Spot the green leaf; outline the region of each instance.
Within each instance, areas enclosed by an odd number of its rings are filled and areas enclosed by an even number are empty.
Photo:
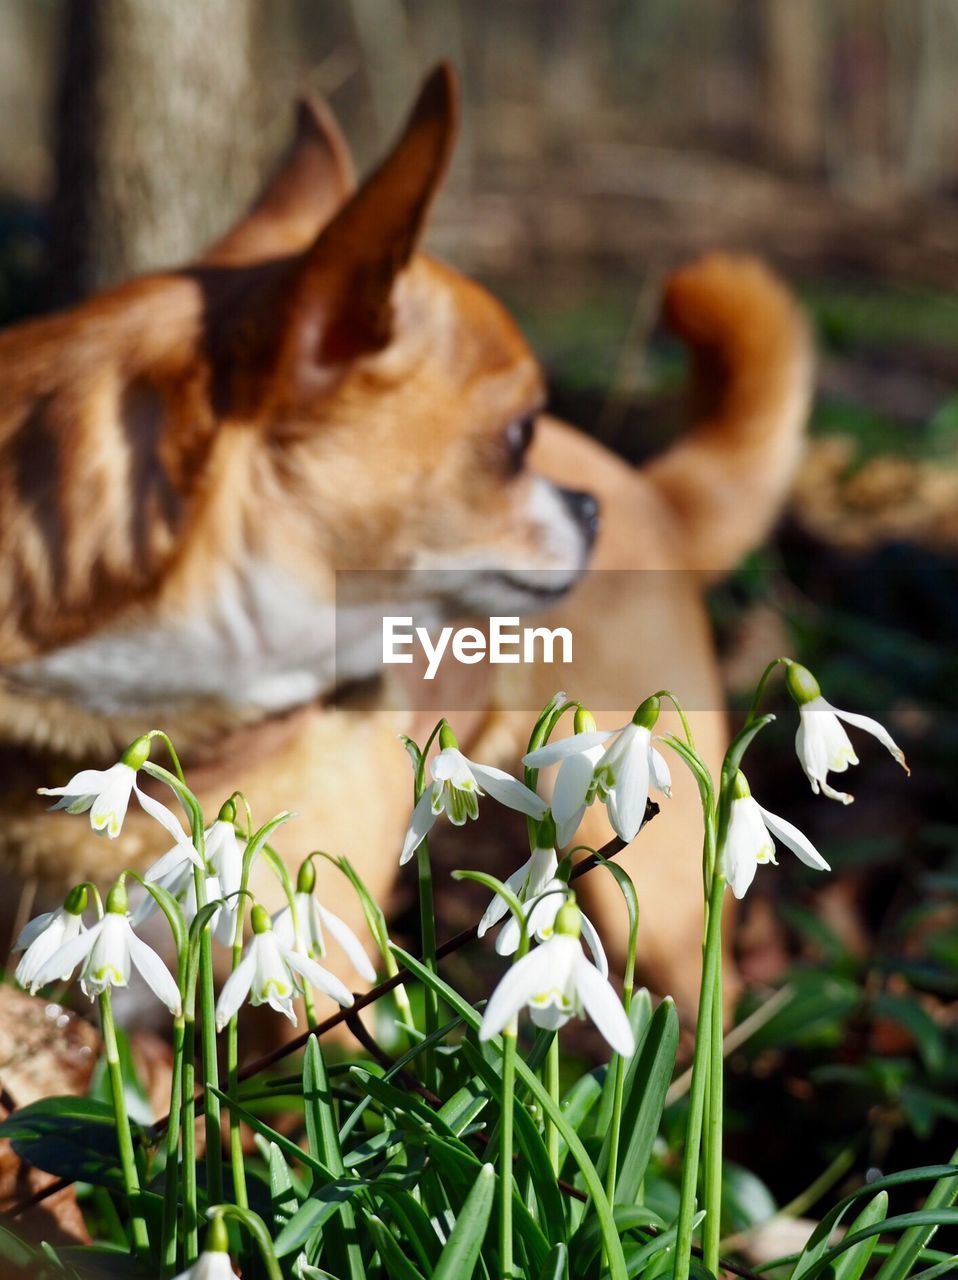
[[[298,1161],[305,1165],[324,1182],[334,1181],[331,1171],[310,1153],[303,1150],[294,1142],[266,1124],[257,1116],[228,1095],[211,1084],[208,1088],[236,1116],[247,1124],[252,1130],[276,1145],[288,1159]]]
[[[9,1139],[17,1155],[35,1167],[58,1176],[122,1190],[124,1186],[117,1141],[115,1113],[112,1105],[98,1099],[67,1096],[46,1098],[17,1109],[0,1126],[0,1137]],[[135,1142],[141,1139],[142,1131],[138,1125],[131,1124]]]
[[[602,1243],[598,1222],[594,1217],[585,1220],[570,1244],[570,1262],[575,1276],[587,1274],[593,1259],[599,1255]],[[666,1225],[655,1212],[645,1207],[616,1205],[614,1209],[614,1218],[619,1235],[624,1235],[630,1231],[651,1226],[664,1231]]]
[[[14,1233],[0,1224],[0,1257],[12,1266],[25,1268],[29,1265],[35,1266],[38,1259],[34,1250],[24,1242]]]
[[[817,1262],[802,1274],[810,1280],[814,1280],[823,1273],[840,1254],[866,1240],[885,1232],[930,1226],[935,1229],[941,1226],[958,1225],[958,1209],[948,1208],[921,1210],[893,1217],[848,1234],[841,1242],[827,1250]],[[891,1256],[884,1265],[891,1261]]]
[[[545,1265],[538,1274],[538,1280],[569,1280],[568,1261],[568,1250],[565,1244],[559,1243],[551,1250]]]
[[[275,1142],[269,1142],[268,1147],[268,1161],[271,1202],[274,1226],[278,1231],[287,1223],[299,1207],[299,1202],[289,1168],[280,1149]]]
[[[601,1180],[580,1138],[567,1123],[559,1106],[523,1061],[517,1057],[515,1067],[517,1076],[565,1139],[571,1155],[580,1169],[594,1208],[603,1224],[603,1242],[609,1266],[610,1280],[627,1280],[624,1257],[608,1201]],[[400,961],[423,983],[431,986],[463,1019],[477,1033],[481,1020],[476,1011],[452,988],[414,957],[394,945],[393,949]]]
[[[374,1244],[380,1255],[384,1270],[391,1280],[426,1280],[422,1272],[411,1263],[403,1249],[382,1221],[373,1214],[366,1214],[365,1220]]]
[[[621,1131],[627,1139],[620,1149],[615,1194],[616,1204],[630,1205],[636,1202],[659,1129],[667,1092],[673,1073],[679,1038],[679,1024],[674,1002],[666,997],[655,1011],[644,1038],[637,1048],[627,1069]],[[607,1134],[597,1165],[600,1172],[608,1165],[610,1140]]]
[[[865,1271],[878,1240],[876,1235],[851,1248],[838,1260],[833,1269],[830,1280],[860,1280]],[[849,1235],[885,1220],[888,1207],[888,1193],[882,1190],[865,1207],[849,1227]]]
[[[944,1069],[947,1053],[943,1032],[927,1010],[913,998],[882,992],[875,1001],[874,1008],[876,1015],[898,1022],[909,1032],[914,1039],[926,1068],[931,1074],[938,1074]]]
[[[938,1179],[938,1186],[953,1186],[958,1190],[958,1166],[945,1165],[921,1167],[896,1173],[874,1181],[856,1190],[833,1207],[822,1219],[813,1232],[800,1256],[790,1280],[803,1280],[827,1253],[832,1233],[850,1207],[860,1199],[903,1185],[919,1181]],[[883,1266],[879,1274],[893,1261],[890,1257]],[[907,1270],[895,1274],[907,1275]]]
[[[414,1253],[420,1269],[427,1275],[431,1275],[435,1263],[440,1255],[442,1243],[431,1221],[421,1205],[409,1191],[380,1182],[376,1187],[376,1192],[380,1200],[388,1204],[399,1226],[401,1236]]]
[[[520,1155],[525,1161],[536,1192],[536,1207],[541,1217],[543,1230],[547,1240],[555,1243],[565,1238],[567,1228],[563,1201],[542,1136],[525,1107],[516,1103],[513,1114],[515,1136]],[[497,1076],[478,1048],[467,1040],[461,1047],[469,1065],[486,1076],[487,1087],[495,1087]]]
[[[482,1168],[457,1218],[434,1272],[434,1280],[468,1280],[473,1274],[485,1236],[491,1213],[495,1194],[496,1178],[492,1165],[486,1164]]]
[[[351,1198],[364,1189],[364,1184],[346,1179],[326,1184],[314,1190],[310,1197],[293,1215],[276,1237],[274,1247],[278,1257],[283,1257],[302,1248]]]

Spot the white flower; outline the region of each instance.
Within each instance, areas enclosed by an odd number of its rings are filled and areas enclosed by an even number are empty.
[[[853,796],[834,790],[828,783],[826,775],[830,772],[844,773],[850,765],[857,765],[859,761],[841,720],[876,737],[902,767],[909,773],[903,753],[883,726],[872,718],[838,709],[830,704],[820,695],[799,704],[800,722],[796,737],[796,749],[799,760],[815,794],[821,793],[846,805],[853,801]]]
[[[425,789],[414,810],[401,853],[400,865],[407,863],[444,810],[453,824],[462,826],[468,818],[478,817],[478,798],[486,793],[504,805],[539,820],[545,815],[548,807],[542,799],[505,771],[469,760],[460,751],[452,735],[444,729],[440,737],[441,750],[431,765],[432,781]]]
[[[367,982],[375,982],[376,973],[359,939],[342,919],[323,906],[312,893],[298,891],[294,894],[295,920],[292,907],[288,906],[274,917],[273,928],[279,942],[291,949],[296,949],[297,931],[305,954],[315,960],[324,959],[326,952],[324,929],[334,938],[360,976]]]
[[[225,905],[212,915],[210,925],[218,941],[225,946],[233,946],[242,877],[243,855],[245,840],[238,836],[232,821],[221,817],[205,830],[206,868],[206,899],[208,903],[225,897]],[[184,915],[189,922],[197,914],[194,868],[203,868],[203,861],[192,844],[179,843],[150,866],[144,877],[148,883],[155,883],[170,892],[174,898],[181,899]],[[139,923],[156,909],[156,901],[149,894],[135,914],[135,922]]]
[[[81,988],[91,1000],[111,987],[124,987],[128,985],[132,963],[159,999],[177,1016],[181,1011],[181,998],[176,982],[156,952],[136,936],[127,912],[127,896],[122,884],[111,889],[104,916],[88,929],[63,944],[36,973],[33,981],[38,988],[54,980],[69,976],[81,964]]]
[[[235,1273],[230,1263],[228,1230],[222,1217],[218,1214],[213,1217],[207,1234],[204,1250],[191,1267],[177,1276],[174,1280],[235,1280]]]
[[[552,809],[557,824],[557,841],[560,846],[568,843],[575,834],[586,808],[596,799],[605,803],[611,825],[619,837],[627,843],[635,838],[644,819],[650,784],[667,796],[671,795],[671,779],[667,761],[653,745],[651,731],[658,718],[660,701],[654,696],[642,704],[629,724],[613,733],[590,731],[580,732],[528,753],[522,760],[526,766],[539,768],[562,761],[556,781]],[[611,738],[604,751],[598,749]]]
[[[724,853],[724,873],[735,897],[741,900],[753,881],[758,865],[768,863],[776,864],[774,836],[784,844],[806,865],[814,869],[828,871],[830,867],[803,833],[792,824],[762,808],[750,794],[744,775],[740,773],[736,777]]]
[[[39,794],[61,797],[52,809],[63,809],[72,814],[90,813],[91,827],[98,833],[106,832],[111,839],[120,834],[131,796],[135,792],[141,807],[164,827],[179,844],[190,843],[178,820],[168,808],[145,793],[136,785],[137,771],[149,756],[149,739],[138,739],[125,753],[118,763],[105,770],[82,770],[61,787],[37,789]]]
[[[480,1028],[480,1039],[487,1040],[507,1028],[526,1005],[533,1022],[540,1027],[552,1030],[560,1028],[573,1016],[588,1015],[614,1051],[630,1057],[635,1048],[633,1034],[623,1007],[606,976],[584,956],[577,933],[582,918],[574,904],[568,902],[558,915],[553,936],[514,964],[497,986],[487,1005]]]
[[[354,1003],[353,996],[337,978],[309,957],[299,953],[283,943],[273,931],[269,915],[258,903],[251,911],[253,935],[243,958],[225,983],[216,1006],[216,1027],[220,1032],[235,1014],[249,993],[254,1006],[265,1003],[278,1012],[283,1013],[295,1026],[297,1021],[293,1001],[302,991],[302,978],[346,1008]]]
[[[236,1274],[232,1267],[228,1253],[217,1251],[213,1252],[203,1251],[192,1266],[177,1276],[174,1280],[235,1280]]]
[[[568,884],[556,877],[557,861],[555,848],[533,848],[529,859],[505,881],[506,886],[514,892],[524,907],[524,917],[528,936],[544,943],[553,936],[555,921],[568,896]],[[601,973],[607,977],[608,963],[600,938],[590,921],[580,911],[580,921],[583,937]],[[520,940],[519,923],[511,912],[496,939],[495,948],[499,955],[513,955],[518,948]],[[494,894],[478,925],[477,934],[480,938],[510,910],[506,902],[499,894]],[[547,816],[542,826],[550,822]]]
[[[18,983],[34,995],[42,984],[37,981],[37,976],[54,954],[59,952],[65,943],[76,937],[86,929],[81,918],[87,898],[86,888],[72,890],[61,907],[38,917],[24,927],[14,945],[13,950],[25,950],[14,974]],[[72,965],[46,980],[68,981],[74,967]]]

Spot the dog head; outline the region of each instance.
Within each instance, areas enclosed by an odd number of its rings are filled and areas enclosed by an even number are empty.
[[[330,672],[331,627],[345,625],[335,614],[335,574],[353,569],[349,623],[361,637],[371,611],[396,600],[419,605],[426,621],[480,613],[522,613],[565,593],[586,565],[597,522],[596,501],[531,473],[525,458],[545,396],[541,371],[516,326],[499,304],[475,283],[417,251],[429,210],[445,171],[455,135],[457,103],[454,75],[443,65],[427,80],[401,137],[378,169],[356,190],[343,140],[325,110],[305,107],[293,151],[250,215],[193,267],[162,280],[172,288],[192,287],[200,301],[196,344],[170,336],[170,349],[133,374],[122,403],[132,440],[149,430],[178,460],[187,477],[173,493],[170,551],[130,618],[122,609],[87,637],[42,661],[46,677],[78,683],[87,703],[101,668],[110,670],[107,699],[205,693],[281,708],[311,698],[343,674],[360,675],[367,658],[355,649],[357,671]],[[144,347],[137,325],[162,334],[163,314],[135,294],[137,320],[122,291],[110,296],[125,342]],[[144,643],[152,673],[145,679]]]

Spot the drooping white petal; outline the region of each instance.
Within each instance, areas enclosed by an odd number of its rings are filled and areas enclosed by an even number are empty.
[[[650,746],[649,757],[651,784],[668,798],[671,797],[671,790],[672,786],[670,770],[666,759],[654,746]]]
[[[16,969],[15,976],[18,983],[35,995],[38,986],[36,978],[51,957],[63,948],[64,944],[85,930],[80,916],[68,912],[63,907],[43,918],[48,920],[46,927],[34,936],[33,940],[26,949]],[[64,981],[70,978],[72,967],[62,969],[58,977]]]
[[[81,972],[81,987],[91,1000],[110,987],[128,987],[131,965],[129,943],[131,933],[126,917],[116,912],[108,911],[103,918],[100,930]]]
[[[369,982],[375,982],[376,972],[360,940],[342,919],[317,902],[316,907],[323,924],[330,934],[337,942],[360,977]]]
[[[176,1018],[182,1012],[181,997],[176,983],[166,966],[157,953],[137,936],[127,922],[128,937],[127,942],[132,962],[147,984],[157,997]]]
[[[53,981],[62,979],[71,975],[78,965],[86,960],[94,946],[103,926],[102,920],[93,924],[89,929],[66,942],[48,959],[34,976],[33,983],[37,988],[42,987]]]
[[[629,726],[605,758],[605,763],[614,770],[615,782],[607,800],[607,810],[611,824],[619,837],[628,843],[635,838],[644,819],[649,789],[649,731],[636,726]],[[626,738],[630,728],[636,731]],[[624,738],[625,746],[620,748]]]
[[[272,932],[254,935],[251,948],[256,961],[250,1001],[255,1006],[266,1002],[276,1011],[285,1015],[295,1026],[297,1020],[292,1001],[298,993],[296,981]]]
[[[116,773],[99,794],[90,809],[90,820],[92,828],[98,832],[105,830],[109,837],[114,840],[120,833],[128,806],[135,777],[134,771],[127,765],[117,765],[113,769],[124,769],[123,774]]]
[[[115,765],[106,770],[87,769],[79,771],[64,786],[49,788],[38,788],[38,794],[53,796],[74,797],[97,796],[110,782],[119,766]]]
[[[191,843],[187,845],[177,843],[149,867],[144,877],[149,882],[162,883],[170,876],[178,877],[182,874],[188,874],[191,866],[202,868],[204,863]]]
[[[549,977],[552,964],[548,946],[541,946],[534,949],[510,968],[497,985],[486,1007],[479,1032],[480,1040],[487,1040],[501,1032],[527,1002],[549,985]]]
[[[203,1251],[192,1266],[173,1279],[176,1280],[236,1280],[236,1274],[233,1269],[228,1254],[220,1251]]]
[[[581,936],[592,955],[595,965],[602,977],[607,978],[609,970],[608,961],[600,937],[589,919],[582,913],[580,917]]]
[[[576,993],[583,1008],[612,1049],[623,1057],[631,1057],[635,1049],[634,1037],[627,1016],[619,999],[607,978],[579,952],[575,960],[574,979]]]
[[[217,1031],[221,1031],[236,1013],[250,992],[256,966],[256,958],[251,944],[245,955],[224,984],[217,1002],[215,1014]]]
[[[190,851],[188,856],[195,856],[190,835],[186,833],[176,816],[169,808],[146,793],[134,781],[133,789],[143,810],[163,827],[185,851]]]
[[[433,808],[434,787],[427,787],[414,809],[409,828],[406,834],[400,858],[400,865],[404,865],[409,861],[424,838],[428,835],[438,816]]]
[[[753,797],[743,797],[732,801],[730,818],[724,853],[724,872],[727,881],[737,899],[744,897],[756,874],[759,850],[766,844],[772,845]]]
[[[586,798],[596,762],[601,755],[601,748],[597,746],[585,752],[568,756],[563,760],[556,777],[552,800],[552,813],[556,825],[558,846],[563,847],[572,841],[580,825],[586,809]]]
[[[283,958],[290,968],[307,980],[311,986],[329,996],[345,1008],[353,1005],[355,999],[344,984],[329,971],[312,959],[290,949],[283,952]]]
[[[23,927],[12,948],[13,951],[24,950],[30,947],[36,938],[45,931],[58,913],[56,910],[39,915]]]
[[[571,735],[565,738],[551,741],[543,746],[528,753],[521,759],[524,766],[535,768],[543,768],[587,751],[606,742],[622,730],[594,731]]]
[[[477,930],[477,937],[482,938],[490,927],[497,923],[509,910],[506,900],[497,893],[493,897],[480,920]],[[508,877],[504,883],[514,894],[520,895],[526,881],[532,861],[530,857],[519,868]]]
[[[830,710],[843,721],[872,735],[888,750],[893,757],[906,771],[910,773],[906,763],[904,753],[881,723],[874,719],[863,715],[842,710],[826,703]]]
[[[759,806],[760,812],[766,826],[773,836],[784,844],[806,865],[814,869],[827,871],[831,869],[829,865],[806,836],[791,823]]]
[[[475,783],[472,765],[458,748],[448,747],[440,751],[431,764],[432,778],[438,782],[448,782],[456,787],[468,789]]]
[[[543,818],[548,810],[548,806],[544,800],[511,775],[501,769],[470,762],[472,772],[480,786],[499,803],[539,820]]]
[[[294,947],[296,939],[296,926],[291,907],[287,905],[272,917],[272,930],[282,947]]]

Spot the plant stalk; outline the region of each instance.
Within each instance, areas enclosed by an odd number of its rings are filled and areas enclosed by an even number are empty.
[[[140,1184],[130,1124],[126,1106],[125,1093],[109,989],[104,989],[99,998],[103,1038],[116,1123],[117,1137],[123,1178],[130,1212],[134,1249],[137,1255],[145,1258],[149,1252],[149,1238],[145,1219],[142,1215],[140,1203]]]
[[[513,1280],[513,1228],[512,1217],[513,1177],[513,1134],[515,1075],[515,1061],[517,1033],[516,1023],[514,1019],[502,1034],[502,1086],[499,1159],[500,1167],[500,1267],[503,1280]]]

